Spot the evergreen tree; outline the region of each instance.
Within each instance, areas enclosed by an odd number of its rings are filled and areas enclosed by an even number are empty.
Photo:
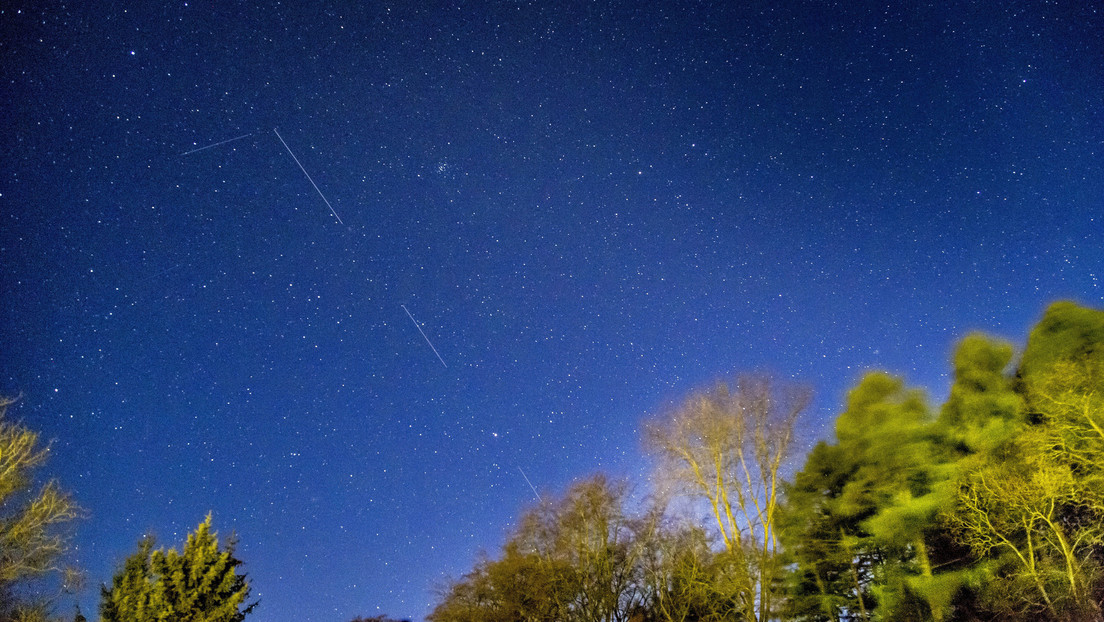
[[[945,546],[950,536],[939,524],[938,513],[954,501],[954,466],[944,440],[937,432],[931,411],[920,391],[907,389],[901,380],[884,373],[870,373],[850,392],[846,409],[836,420],[837,444],[818,444],[788,490],[782,539],[792,562],[790,613],[803,620],[873,619],[940,620],[951,618],[953,598],[971,577],[953,562],[953,547]]]
[[[788,619],[839,622],[847,611],[852,620],[868,620],[875,605],[871,591],[873,571],[881,556],[860,523],[872,514],[871,508],[845,504],[840,500],[846,485],[854,478],[859,467],[856,454],[836,444],[819,442],[809,454],[804,467],[787,487],[785,505],[780,517],[780,537],[785,553],[785,559],[792,570],[788,578],[785,613]]]
[[[188,538],[181,554],[174,550],[153,550],[153,538],[145,538],[140,542],[138,551],[129,557],[120,571],[114,576],[111,588],[103,586],[100,610],[102,622],[241,622],[257,603],[246,605],[250,590],[246,575],[236,572],[241,563],[234,555],[235,542],[230,540],[221,548],[216,534],[210,531],[211,516],[209,515]]]
[[[939,417],[940,433],[964,455],[997,450],[1001,444],[1020,432],[1024,421],[1024,405],[1022,396],[1016,391],[1008,369],[1013,356],[1013,346],[981,334],[972,334],[963,339],[958,345],[953,359],[954,379],[947,402],[942,407]]]
[[[1038,372],[1045,372],[1054,362],[1079,360],[1099,356],[1104,348],[1104,312],[1080,306],[1070,301],[1060,301],[1049,306],[1043,317],[1030,333],[1019,370],[1020,377],[1026,377]]]

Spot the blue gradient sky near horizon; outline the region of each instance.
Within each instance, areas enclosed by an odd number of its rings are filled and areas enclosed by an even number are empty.
[[[646,487],[648,465],[640,450],[639,422],[721,375],[763,369],[812,384],[817,396],[805,423],[808,439],[827,433],[847,390],[866,369],[887,368],[940,398],[947,391],[950,349],[968,331],[983,330],[1019,343],[1053,299],[1104,306],[1104,16],[1093,2],[364,2],[31,3],[14,0],[0,10],[1,167],[0,172],[0,392],[24,395],[10,414],[55,440],[47,474],[58,478],[89,512],[76,530],[77,556],[92,586],[61,605],[95,612],[99,586],[147,531],[174,546],[210,511],[221,533],[234,532],[260,605],[250,620],[344,622],[360,614],[423,618],[446,577],[464,574],[481,550],[493,553],[533,494],[521,473],[549,493],[599,469]]]

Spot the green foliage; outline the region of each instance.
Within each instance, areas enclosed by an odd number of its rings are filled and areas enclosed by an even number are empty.
[[[1053,304],[1030,335],[1015,385],[1027,413],[1016,434],[1007,436],[1006,441],[979,454],[961,480],[954,510],[945,513],[946,522],[953,527],[959,540],[971,547],[980,560],[994,571],[980,592],[984,604],[1007,619],[1100,620],[1104,588],[1104,362],[1104,312],[1078,307],[1069,302]]]
[[[1104,346],[1104,312],[1083,307],[1069,301],[1059,301],[1049,306],[1040,322],[1030,333],[1019,370],[1020,375],[1026,377],[1046,370],[1056,362],[1084,359],[1099,355]]]
[[[122,569],[114,576],[111,588],[103,586],[100,610],[101,622],[240,622],[257,604],[244,605],[251,589],[245,575],[236,572],[241,563],[234,555],[235,542],[231,540],[221,548],[216,534],[210,531],[210,514],[187,539],[182,554],[174,550],[153,549],[153,538],[145,538],[139,544],[138,551],[127,558]]]
[[[861,449],[874,449],[866,444],[873,442],[884,445],[910,439],[930,421],[931,416],[922,393],[917,390],[906,390],[902,380],[882,372],[875,372],[866,375],[849,394],[846,410],[836,420],[836,437],[842,445],[852,444]]]
[[[809,453],[804,468],[798,472],[786,491],[786,503],[780,518],[780,536],[791,570],[788,579],[785,613],[789,619],[839,621],[842,611],[852,611],[864,620],[874,603],[870,587],[873,580],[872,572],[879,559],[878,552],[861,524],[871,514],[873,503],[846,503],[841,499],[844,489],[853,480],[860,466],[855,452],[821,442]]]
[[[846,410],[836,419],[837,445],[821,444],[815,448],[787,492],[783,542],[793,563],[791,612],[800,619],[833,620],[852,618],[906,619],[914,615],[937,620],[947,618],[949,604],[966,578],[943,555],[946,551],[931,546],[942,537],[935,518],[953,494],[953,468],[948,462],[944,440],[937,434],[934,419],[921,391],[907,389],[901,380],[884,373],[870,373],[849,394]]]
[[[932,419],[919,393],[905,389],[902,381],[882,373],[870,374],[850,393],[846,409],[836,421],[837,444],[818,444],[788,488],[781,536],[790,565],[788,615],[799,620],[887,619],[908,620],[1000,619],[1005,620],[1099,620],[1104,582],[1104,313],[1060,302],[1052,306],[1032,333],[1017,376],[1010,375],[1012,346],[981,335],[968,335],[954,351],[954,383],[937,419]]]
[[[960,451],[969,453],[994,451],[1004,442],[1019,431],[1022,425],[1024,408],[1022,396],[1015,391],[1013,384],[1007,373],[1013,354],[1012,345],[978,334],[971,334],[961,341],[954,356],[954,380],[948,400],[942,408],[939,419],[941,431],[950,442],[957,443]]]
[[[770,391],[728,391],[727,386],[694,397],[668,419],[649,424],[647,443],[671,470],[672,498],[697,498],[703,523],[672,517],[656,508],[637,518],[625,513],[623,489],[598,478],[575,487],[562,499],[527,512],[498,560],[483,560],[470,575],[453,585],[430,617],[431,622],[565,620],[627,622],[770,619],[845,622],[861,620],[1101,622],[1104,597],[1104,312],[1056,302],[1032,332],[1016,373],[1011,345],[976,333],[963,338],[953,353],[954,378],[947,401],[934,411],[921,393],[885,372],[868,373],[852,391],[835,423],[836,441],[817,443],[784,490],[784,501],[776,515],[764,511],[776,498],[771,489],[790,430],[765,423],[776,418],[747,416],[756,408],[769,415],[768,399],[744,399],[744,394],[766,397]],[[715,543],[707,537],[707,527],[719,535]]]

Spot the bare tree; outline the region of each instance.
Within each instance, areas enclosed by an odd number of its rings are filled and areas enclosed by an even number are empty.
[[[647,551],[648,530],[625,512],[627,485],[597,475],[577,483],[560,499],[546,501],[522,515],[516,533],[507,541],[500,559],[483,561],[469,574],[447,588],[441,601],[427,619],[433,622],[540,622],[551,620],[566,622],[628,622],[646,608],[648,596],[644,581],[643,561]]]
[[[17,596],[18,586],[54,575],[59,576],[67,587],[79,579],[77,571],[61,564],[70,547],[70,539],[65,527],[79,516],[80,511],[69,495],[60,488],[56,482],[50,481],[37,491],[32,490],[36,471],[48,458],[49,448],[41,445],[37,433],[21,425],[7,421],[4,417],[9,406],[15,403],[15,399],[0,396],[0,619],[21,616],[43,616],[49,607],[48,599],[31,603]]]
[[[810,391],[802,386],[778,383],[765,375],[739,377],[733,385],[720,381],[708,391],[693,395],[677,409],[646,424],[647,447],[661,460],[658,474],[664,484],[673,486],[673,493],[707,501],[727,554],[736,565],[744,619],[762,622],[770,619],[775,592],[779,589],[780,570],[776,558],[778,547],[776,519],[782,482],[782,468],[792,446],[797,418],[809,403]]]

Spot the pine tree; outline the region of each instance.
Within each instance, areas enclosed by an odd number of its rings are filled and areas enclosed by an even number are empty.
[[[216,533],[211,532],[211,516],[209,515],[187,539],[182,554],[174,550],[153,549],[153,539],[147,537],[140,542],[138,551],[129,557],[113,579],[111,588],[103,587],[100,611],[102,622],[158,622],[169,620],[176,622],[241,622],[257,603],[245,605],[250,593],[250,586],[245,575],[236,572],[241,563],[234,555],[235,542],[231,539],[221,548]]]
[[[846,409],[836,420],[837,444],[818,444],[788,490],[782,537],[792,561],[790,610],[796,618],[806,620],[879,619],[939,621],[952,618],[954,598],[973,577],[953,561],[958,552],[944,544],[950,537],[937,522],[940,510],[954,502],[954,453],[949,450],[921,391],[906,388],[902,380],[884,373],[870,373],[850,392]]]

